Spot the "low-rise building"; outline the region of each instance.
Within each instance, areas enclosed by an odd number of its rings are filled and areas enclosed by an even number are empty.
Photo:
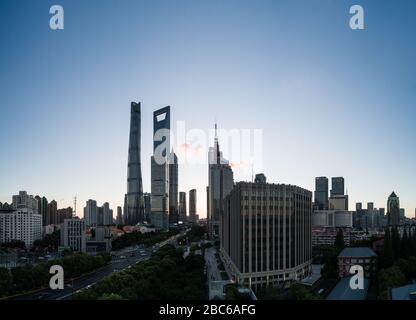
[[[350,271],[352,266],[356,265],[360,265],[364,270],[364,278],[372,278],[376,275],[377,269],[377,256],[375,252],[371,248],[365,247],[349,247],[342,250],[342,251],[338,256],[338,269],[340,278],[351,276]]]

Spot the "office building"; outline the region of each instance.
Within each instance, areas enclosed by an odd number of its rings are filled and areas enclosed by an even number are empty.
[[[158,229],[162,229],[167,230],[169,227],[169,221],[168,217],[169,211],[169,179],[168,154],[170,151],[170,106],[157,110],[153,114],[153,155],[151,158],[151,223]]]
[[[197,190],[195,189],[193,189],[189,191],[189,221],[193,223],[197,222],[197,218],[196,214],[197,210]]]
[[[124,202],[124,220],[125,224],[133,225],[144,221],[144,204],[141,165],[141,104],[139,103],[131,102],[130,125],[129,143],[128,156],[127,192]]]
[[[219,142],[217,134],[217,126],[215,123],[215,136],[214,147],[209,148],[208,158],[209,162],[208,167],[208,178],[207,201],[207,213],[208,233],[211,239],[220,237],[220,218],[223,213],[223,202],[226,196],[229,194],[233,187],[234,183],[233,176],[233,172],[227,160],[223,158],[222,153],[219,146]],[[255,178],[266,180],[265,175],[259,175]]]
[[[178,189],[178,159],[175,153],[172,150],[169,157],[169,223],[177,223],[179,220],[179,212]]]
[[[69,248],[74,251],[79,252],[86,252],[86,233],[85,235],[86,227],[84,219],[73,218],[71,219],[65,219],[63,224],[61,228],[61,246]]]
[[[38,213],[41,214],[42,218],[42,222],[43,226],[46,226],[51,224],[50,221],[48,214],[47,207],[48,209],[48,201],[46,197],[43,197],[37,196],[35,197],[38,202]]]
[[[374,203],[372,202],[368,202],[367,205],[367,210],[372,211],[370,210],[374,210]]]
[[[316,176],[315,181],[315,182],[314,205],[316,209],[321,210],[327,210],[328,208],[328,178],[326,177],[317,177]]]
[[[344,178],[342,177],[332,177],[331,182],[332,180],[332,186],[331,191],[330,193],[331,197],[339,195],[344,195],[344,189],[345,191],[344,182]]]
[[[186,192],[180,192],[179,195],[179,220],[183,222],[186,222],[187,220],[187,209],[186,196]]]
[[[387,204],[388,225],[391,226],[396,226],[400,224],[400,204],[399,197],[393,192],[392,192],[388,199]]]
[[[222,229],[220,253],[226,267],[232,275],[235,282],[248,286],[255,290],[261,288],[269,286],[284,286],[307,277],[311,273],[312,251],[311,231],[312,207],[312,192],[296,186],[280,184],[238,182],[225,200],[224,213],[221,218]]]
[[[348,195],[332,195],[329,199],[329,209],[332,210],[348,210],[349,207],[348,202]]]

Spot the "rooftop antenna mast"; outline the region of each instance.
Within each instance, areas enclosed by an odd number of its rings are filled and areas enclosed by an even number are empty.
[[[77,198],[78,197],[74,196],[74,210],[73,215],[75,218],[76,214],[76,210]]]

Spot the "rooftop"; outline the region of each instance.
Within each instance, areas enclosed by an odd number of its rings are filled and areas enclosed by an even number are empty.
[[[416,300],[416,283],[414,283],[408,285],[396,288],[392,288],[391,291],[391,300]]]
[[[345,277],[340,280],[335,287],[327,297],[326,300],[365,300],[369,286],[369,279],[364,279],[364,289],[357,289],[353,290],[350,286],[350,281],[351,277]]]
[[[347,247],[349,248],[344,248],[338,257],[358,257],[356,258],[363,257],[374,257],[378,256],[376,254],[371,248],[367,247]]]

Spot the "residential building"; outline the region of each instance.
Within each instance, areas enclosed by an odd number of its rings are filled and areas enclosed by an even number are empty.
[[[365,278],[374,278],[377,272],[377,255],[373,250],[368,247],[349,247],[343,249],[341,253],[338,256],[338,266],[339,276],[340,278],[351,276],[350,270],[352,266],[356,265],[360,265],[364,270],[364,274]]]
[[[61,245],[68,248],[72,248],[70,249],[77,252],[86,252],[86,233],[85,235],[86,227],[84,219],[74,218],[70,219],[65,219],[61,229]]]
[[[193,223],[197,222],[197,218],[196,214],[197,210],[197,190],[195,189],[193,189],[189,191],[189,221]]]

